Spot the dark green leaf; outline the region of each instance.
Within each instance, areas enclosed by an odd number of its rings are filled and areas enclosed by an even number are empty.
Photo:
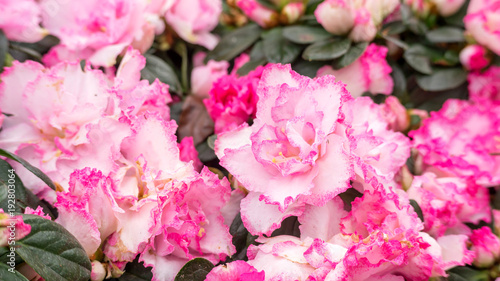
[[[449,281],[471,281],[455,273],[449,273],[449,275],[447,279]]]
[[[317,6],[323,2],[323,0],[310,0],[307,2],[306,11],[306,15],[308,15],[313,14],[317,7]]]
[[[207,162],[211,160],[216,159],[217,157],[215,154],[213,149],[209,147],[207,142],[201,142],[200,144],[196,145],[196,151],[197,149],[199,159],[203,162]]]
[[[0,266],[0,280],[5,281],[29,281],[29,280],[16,270],[10,271],[9,270],[10,267],[7,265],[3,263],[1,263]]]
[[[428,28],[425,23],[421,21],[417,18],[415,17],[411,17],[407,22],[407,27],[414,33],[420,35],[422,35],[428,32]]]
[[[212,51],[208,53],[205,60],[207,61],[211,59],[216,60],[230,60],[240,54],[254,43],[260,36],[262,29],[256,24],[251,23],[241,28],[236,29],[223,37],[222,38],[219,43]]]
[[[424,218],[422,210],[419,205],[415,200],[411,199],[410,200],[410,204],[413,208],[414,210],[417,214],[421,221],[424,222]]]
[[[300,46],[290,42],[283,36],[283,29],[279,27],[268,31],[263,37],[263,48],[265,56],[268,61],[272,63],[280,63],[285,64],[293,62],[297,58],[301,51],[301,47]]]
[[[412,46],[406,50],[403,56],[405,60],[411,67],[420,72],[424,74],[432,74],[431,62],[431,58],[430,51],[426,47],[417,44]]]
[[[417,76],[417,83],[423,90],[430,91],[441,91],[446,90],[453,89],[457,87],[466,82],[467,74],[462,68],[450,68],[446,69],[435,70],[432,75],[421,75]]]
[[[364,195],[357,190],[353,188],[349,188],[349,189],[339,195],[340,197],[343,201],[344,205],[344,209],[347,211],[351,211],[352,205],[352,203],[356,198],[361,197]]]
[[[382,35],[382,37],[386,40],[403,49],[406,50],[409,48],[408,44],[401,40],[395,37],[391,36]]]
[[[462,42],[465,40],[464,35],[464,31],[462,28],[454,27],[441,27],[430,31],[426,33],[426,37],[430,42],[435,43],[447,43]]]
[[[318,61],[334,59],[339,57],[345,54],[349,49],[351,45],[351,41],[348,39],[336,40],[330,39],[332,40],[323,41],[315,43],[307,47],[304,52],[302,56],[305,60],[314,61]]]
[[[211,271],[214,266],[211,262],[205,259],[201,258],[195,258],[184,265],[175,278],[175,281],[204,281],[207,274]]]
[[[161,82],[169,85],[171,90],[178,93],[182,92],[182,88],[178,78],[173,68],[168,63],[161,59],[157,57],[152,55],[146,54],[146,66],[141,70],[141,74],[142,78],[147,79],[152,84],[157,77]]]
[[[4,67],[8,49],[8,40],[3,32],[0,29],[0,72],[2,72]]]
[[[325,40],[333,36],[322,27],[304,26],[289,26],[284,28],[283,29],[283,36],[289,40],[296,43],[301,44],[308,44],[316,42]]]
[[[255,69],[259,66],[263,65],[267,63],[267,59],[265,58],[261,58],[263,59],[255,60],[251,60],[239,68],[236,73],[241,76],[246,75],[251,71]]]
[[[404,25],[402,21],[391,21],[383,26],[382,29],[381,33],[385,35],[394,35],[399,34],[405,31],[406,31],[407,27]]]
[[[459,266],[461,267],[456,267],[449,270],[448,273],[450,274],[449,280],[458,280],[477,281],[488,281],[489,279],[489,275],[487,270],[478,270],[470,268],[471,267]],[[453,274],[453,278],[457,278],[459,277],[463,279],[452,279],[450,278]]]
[[[259,42],[255,43],[249,55],[251,60],[256,60],[265,59],[265,57],[263,43],[262,41],[257,41]]]
[[[298,62],[294,63],[292,66],[293,70],[294,70],[300,74],[312,78],[316,77],[317,73],[318,70],[322,67],[326,65],[325,62],[321,61],[312,61],[298,60]]]
[[[406,78],[403,72],[397,63],[390,63],[390,65],[392,69],[391,76],[393,79],[394,83],[393,94],[399,98],[400,100],[407,95],[407,83]],[[404,99],[402,102],[406,102]]]
[[[43,181],[43,182],[47,184],[51,189],[56,190],[56,188],[52,180],[39,169],[31,165],[31,164],[17,156],[16,155],[2,149],[0,149],[0,155],[6,157],[15,161],[21,164],[28,170]]]
[[[333,65],[335,69],[340,69],[349,65],[359,58],[365,51],[368,45],[368,42],[361,42],[351,46],[347,52],[341,57],[338,60],[334,61]]]
[[[24,222],[31,225],[31,231],[29,235],[16,242],[17,250],[17,254],[23,258],[38,274],[46,280],[57,281],[86,281],[90,278],[91,264],[85,251],[74,236],[63,227],[55,222],[45,219],[35,215],[23,215]]]

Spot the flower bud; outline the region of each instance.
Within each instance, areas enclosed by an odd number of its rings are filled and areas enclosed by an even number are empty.
[[[483,47],[479,45],[469,45],[462,50],[459,56],[460,61],[463,66],[468,70],[472,71],[476,71],[481,69],[487,66],[490,62],[487,56],[487,50]]]
[[[303,3],[289,3],[282,9],[280,18],[282,23],[287,24],[292,24],[296,22],[304,13],[305,9],[305,7]]]
[[[279,16],[277,12],[262,5],[255,0],[238,0],[237,5],[247,16],[249,18],[254,21],[262,27],[267,28],[273,27],[278,24]]]
[[[470,237],[472,244],[471,250],[475,252],[476,255],[473,265],[482,268],[490,267],[500,256],[500,239],[492,233],[490,228],[486,226],[475,230]]]
[[[329,32],[336,35],[343,35],[347,33],[351,30],[354,25],[355,21],[355,13],[354,9],[351,5],[351,1],[337,0],[326,0],[318,6],[314,13],[318,22]]]

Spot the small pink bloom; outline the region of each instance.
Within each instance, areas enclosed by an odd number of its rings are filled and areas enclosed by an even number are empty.
[[[193,166],[197,171],[201,171],[203,165],[198,157],[198,153],[194,146],[192,137],[185,137],[178,145],[180,153],[179,156],[181,161],[188,162],[192,161],[193,165]]]
[[[472,72],[468,74],[469,87],[468,85],[470,100],[481,103],[484,102],[500,102],[500,67],[496,66],[491,66],[483,72]]]
[[[211,60],[205,65],[195,66],[191,74],[191,90],[194,95],[200,98],[204,99],[209,97],[209,93],[213,86],[216,81],[220,78],[228,74],[229,63],[226,61],[217,61]]]
[[[469,4],[467,14],[464,19],[466,29],[474,38],[478,43],[487,47],[498,55],[500,55],[500,9],[499,0],[472,0]]]
[[[279,16],[277,12],[264,6],[255,0],[236,0],[237,6],[252,20],[262,27],[267,28],[272,27],[278,24],[278,20]]]
[[[188,42],[201,45],[210,50],[216,46],[219,40],[216,36],[210,33],[217,25],[219,20],[219,16],[222,11],[222,0],[176,0],[171,7],[169,7],[165,14],[165,18],[167,22],[176,32],[180,37]]]
[[[246,262],[241,260],[237,260],[224,265],[220,265],[214,268],[206,277],[205,281],[218,281],[222,280],[229,281],[265,281],[265,275],[264,271],[257,271],[254,267],[250,265]]]
[[[377,32],[377,28],[374,22],[370,13],[366,8],[362,7],[356,11],[354,26],[349,34],[349,38],[355,42],[371,42],[375,37]]]
[[[500,239],[496,235],[492,233],[490,228],[486,226],[479,229],[473,230],[470,240],[472,244],[471,250],[474,251],[476,256],[473,263],[476,267],[487,268],[493,265],[500,257]]]
[[[40,26],[42,15],[42,11],[36,0],[0,0],[0,14],[2,15],[0,18],[0,30],[3,30],[6,36],[9,40],[32,43],[40,40],[49,33]]]
[[[256,92],[259,81],[262,73],[263,67],[259,67],[246,75],[239,77],[235,72],[221,77],[212,85],[209,98],[203,101],[210,115],[215,122],[215,132],[219,133],[232,130],[255,116],[256,106],[258,98]]]
[[[384,117],[389,124],[388,129],[395,131],[403,132],[409,128],[410,124],[410,118],[408,113],[405,107],[400,103],[399,99],[394,96],[388,96],[385,101],[381,107]]]
[[[91,280],[92,281],[103,281],[105,278],[107,274],[106,270],[101,262],[97,261],[92,261]]]
[[[483,47],[479,45],[469,45],[461,51],[460,56],[460,61],[464,67],[468,70],[472,71],[476,71],[480,70],[485,67],[490,63],[489,58],[485,55],[487,55],[487,50]]]
[[[346,84],[346,87],[353,97],[359,97],[365,92],[370,92],[373,94],[384,94],[388,95],[392,93],[394,83],[390,74],[392,70],[386,60],[387,52],[387,48],[382,46],[378,46],[374,44],[370,44],[363,55],[351,64],[339,70],[335,70],[330,66],[324,66],[318,70],[317,76],[330,75],[335,75],[336,81],[340,81]]]
[[[281,17],[283,21],[287,24],[292,24],[294,23],[304,14],[305,10],[305,4],[301,2],[298,2],[294,3],[290,3],[283,7],[282,11],[281,12]]]
[[[42,207],[40,206],[39,206],[35,209],[33,209],[29,207],[26,207],[25,212],[23,213],[27,214],[31,214],[39,216],[49,220],[51,220],[51,218],[50,216],[45,214]]]
[[[6,247],[10,246],[9,241],[17,241],[24,238],[26,236],[31,232],[31,225],[24,223],[23,217],[19,215],[15,216],[11,216],[0,209],[0,247]]]

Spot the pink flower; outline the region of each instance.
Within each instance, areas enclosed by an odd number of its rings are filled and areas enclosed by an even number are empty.
[[[250,265],[246,262],[241,260],[237,260],[224,265],[220,265],[214,268],[206,277],[205,281],[218,281],[222,280],[229,281],[265,281],[265,275],[264,271],[257,271],[254,267]]]
[[[147,3],[141,0],[125,1],[121,0],[117,1],[106,0],[101,2],[96,0],[78,2],[68,1],[58,2],[55,6],[53,1],[43,0],[39,3],[43,11],[43,26],[53,35],[60,39],[61,43],[49,52],[44,58],[44,62],[53,65],[59,61],[83,59],[90,61],[93,65],[110,66],[114,64],[118,55],[128,46],[135,45],[142,50],[147,49],[151,46],[155,34],[154,30],[156,25],[162,25],[158,17],[146,12]]]
[[[39,216],[49,220],[51,220],[51,218],[50,216],[45,214],[43,208],[40,206],[39,206],[35,209],[33,209],[29,207],[26,207],[25,212],[23,213],[27,214],[31,214]]]
[[[257,87],[261,77],[263,67],[259,67],[246,75],[240,77],[234,72],[229,75],[225,75],[219,78],[212,86],[209,98],[203,101],[210,115],[215,122],[215,132],[219,133],[232,130],[255,116],[256,106],[258,98],[256,93]]]
[[[450,99],[446,102],[440,111],[432,113],[429,119],[424,120],[422,127],[415,131],[410,132],[408,136],[413,137],[415,147],[421,155],[426,170],[433,171],[439,176],[456,176],[465,178],[469,177],[479,184],[486,186],[497,185],[500,181],[500,158],[496,155],[499,150],[498,140],[500,136],[499,127],[500,121],[499,117],[500,106],[490,103],[484,103],[476,104],[466,101]]]
[[[0,209],[0,247],[8,247],[14,245],[12,241],[17,241],[24,238],[26,236],[31,232],[31,225],[24,223],[23,217],[19,215],[15,216],[5,213],[3,209]],[[14,260],[9,260],[12,262],[15,264]]]
[[[333,34],[338,35],[342,35],[346,34],[351,30],[354,25],[355,17],[355,9],[351,1],[339,0],[327,0],[318,5],[314,13],[317,20],[327,31]]]
[[[287,24],[292,24],[298,21],[300,17],[304,14],[305,10],[305,4],[301,2],[298,2],[294,3],[289,3],[282,8],[280,16],[282,21]]]
[[[40,27],[42,12],[36,0],[0,0],[0,13],[2,16],[0,19],[0,28],[9,40],[24,42],[36,42],[42,39],[42,38],[49,33],[44,29]]]
[[[209,32],[215,28],[218,23],[220,15],[222,11],[222,0],[176,0],[167,10],[165,14],[165,18],[167,22],[176,32],[180,37],[188,42],[201,45],[210,50],[216,46],[218,42],[218,38]]]
[[[472,223],[477,224],[482,220],[486,222],[490,222],[489,194],[487,189],[472,182],[468,182],[460,178],[439,178],[435,175],[431,173],[426,173],[421,176],[416,176],[411,186],[407,191],[409,198],[415,200],[419,205],[422,210],[424,218],[425,231],[434,237],[438,238],[446,233],[457,233],[470,234],[470,229],[463,223]]]
[[[278,24],[279,16],[277,12],[264,6],[255,0],[236,0],[237,6],[252,20],[262,27],[267,28],[273,27]]]
[[[198,157],[198,153],[194,146],[192,137],[186,137],[178,144],[179,152],[180,150],[180,154],[179,156],[181,161],[186,162],[194,161],[193,162],[193,166],[197,171],[201,171],[203,165]]]
[[[353,171],[343,145],[348,140],[334,133],[337,127],[337,120],[342,119],[340,109],[344,101],[348,100],[349,96],[342,84],[333,82],[333,77],[329,76],[312,79],[301,76],[291,70],[290,66],[272,65],[264,69],[257,93],[259,97],[256,118],[252,126],[242,125],[235,130],[218,135],[215,150],[224,167],[251,192],[242,202],[242,215],[245,225],[251,233],[270,233],[278,227],[282,219],[300,211],[300,207],[292,204],[301,200],[315,204],[321,204],[347,189]],[[266,221],[262,221],[262,216],[260,212],[266,210]]]
[[[319,69],[316,76],[333,75],[336,77],[336,81],[340,81],[346,84],[346,87],[353,97],[359,97],[365,92],[370,92],[373,94],[383,94],[388,95],[392,93],[394,83],[390,74],[392,70],[386,60],[388,48],[382,46],[378,46],[374,44],[370,44],[362,56],[351,64],[339,70],[335,70],[330,66],[325,66]]]
[[[66,191],[70,176],[74,170],[89,167],[98,169],[106,175],[118,169],[119,165],[115,162],[120,156],[120,144],[124,137],[130,134],[130,121],[135,120],[137,115],[149,111],[157,112],[164,118],[169,118],[169,110],[166,104],[170,99],[167,86],[157,81],[150,85],[146,80],[140,81],[140,70],[145,64],[144,58],[135,50],[129,49],[122,61],[115,78],[111,79],[98,70],[94,70],[87,66],[83,71],[78,63],[63,63],[50,68],[45,68],[40,64],[30,61],[24,63],[14,62],[12,67],[6,69],[1,75],[0,94],[0,107],[8,110],[13,116],[5,118],[0,136],[0,147],[13,152],[26,159],[46,173]],[[18,164],[13,164],[27,185],[35,193],[51,202],[55,201],[55,193],[42,182]]]
[[[469,45],[462,50],[460,54],[460,61],[464,67],[468,70],[473,71],[478,71],[485,67],[489,64],[490,60],[487,56],[487,50],[483,47],[479,45]]]
[[[482,102],[489,102],[493,101],[496,102],[500,101],[500,67],[496,66],[492,66],[483,72],[475,72],[469,73],[468,77],[469,85],[468,85],[470,100],[481,103]]]
[[[214,84],[219,78],[223,77],[228,74],[229,63],[226,61],[217,61],[211,60],[205,65],[195,66],[192,71],[191,76],[191,92],[196,96],[203,99],[209,97],[209,94]]]
[[[394,96],[388,96],[385,100],[384,104],[381,105],[381,109],[384,117],[389,125],[388,128],[389,130],[404,132],[409,128],[410,124],[410,118],[408,113],[405,107],[400,103],[399,99]]]
[[[492,232],[490,228],[486,226],[479,229],[473,230],[470,240],[472,244],[471,250],[475,252],[475,258],[473,264],[478,267],[487,268],[493,265],[500,257],[500,239],[494,234]]]
[[[63,226],[78,239],[88,256],[92,256],[110,235],[117,230],[118,224],[116,213],[122,213],[123,211],[116,202],[112,194],[112,180],[104,175],[99,171],[86,168],[82,170],[77,170],[71,174],[69,193],[59,193],[56,205],[54,206],[58,208],[59,215],[56,221]]]
[[[500,20],[500,0],[472,0],[468,7],[467,14],[464,19],[466,29],[474,38],[478,43],[485,46],[500,56],[500,26],[498,23]]]

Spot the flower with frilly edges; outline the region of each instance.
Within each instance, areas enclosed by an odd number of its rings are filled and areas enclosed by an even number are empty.
[[[500,20],[500,0],[471,0],[467,10],[467,14],[464,18],[465,30],[470,33],[478,43],[486,47],[500,56],[500,25],[498,24]]]
[[[0,18],[0,30],[3,30],[6,36],[9,40],[34,43],[40,40],[49,33],[39,25],[42,18],[42,11],[36,0],[2,0],[0,3],[0,14],[3,14]]]
[[[388,50],[386,47],[373,44],[371,43],[361,57],[349,65],[339,70],[335,70],[330,66],[325,66],[319,69],[316,76],[331,75],[335,75],[336,81],[340,81],[346,84],[346,87],[353,97],[359,97],[365,92],[369,92],[373,94],[383,94],[388,95],[392,93],[394,83],[390,73],[393,71],[387,62],[386,58]]]
[[[472,72],[468,74],[468,78],[469,86],[468,84],[469,95],[471,100],[477,102],[484,102],[488,103],[493,101],[497,103],[500,102],[500,66],[492,66],[483,72]]]
[[[500,257],[500,241],[499,237],[492,233],[491,229],[485,225],[484,227],[472,231],[472,235],[470,236],[470,240],[472,244],[471,250],[474,251],[476,256],[473,263],[476,267],[485,268],[492,266]]]
[[[348,188],[353,170],[344,147],[346,140],[342,132],[336,134],[337,125],[343,118],[340,110],[344,102],[351,98],[341,83],[335,83],[333,77],[328,76],[312,79],[302,76],[291,70],[290,65],[269,65],[263,72],[257,93],[259,97],[256,117],[252,126],[244,124],[234,130],[219,135],[215,145],[215,151],[221,163],[250,193],[242,202],[242,218],[246,226],[252,234],[269,233],[278,227],[282,219],[301,211],[293,203],[303,200],[312,204],[322,204]]]

